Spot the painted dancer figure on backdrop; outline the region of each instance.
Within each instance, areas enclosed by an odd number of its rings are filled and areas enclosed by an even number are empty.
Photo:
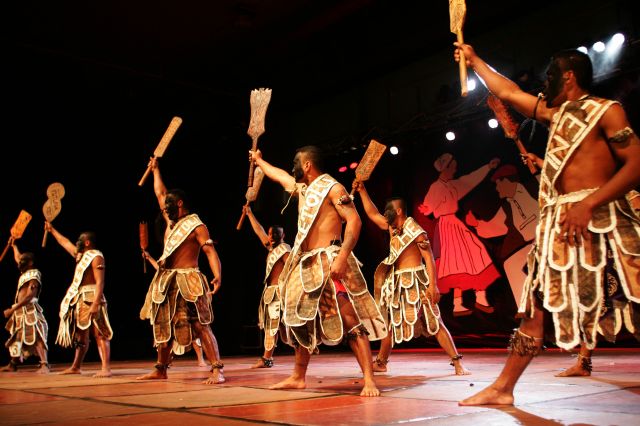
[[[221,263],[213,242],[206,226],[195,213],[191,213],[187,197],[183,191],[178,189],[167,190],[161,175],[157,158],[153,157],[148,161],[154,177],[154,191],[167,224],[164,237],[164,251],[158,262],[159,267],[151,283],[143,306],[140,312],[140,319],[149,320],[153,327],[154,343],[158,352],[157,362],[152,372],[137,378],[141,380],[166,379],[172,353],[180,355],[189,350],[194,340],[199,338],[207,358],[212,365],[211,376],[203,383],[208,384],[224,383],[223,364],[220,359],[217,341],[210,326],[213,320],[211,305],[211,297],[219,291],[221,283]],[[210,293],[207,278],[198,268],[198,259],[201,251],[205,253],[214,276],[210,283],[214,287]]]
[[[291,251],[291,247],[283,241],[285,236],[283,227],[276,225],[270,226],[267,233],[254,215],[250,206],[246,205],[242,207],[250,221],[252,228],[264,246],[269,252],[266,263],[266,269],[264,281],[264,288],[259,305],[258,326],[264,331],[264,352],[261,358],[251,368],[270,368],[274,365],[273,355],[277,341],[282,311],[282,303],[278,280],[281,273]]]
[[[11,307],[4,310],[4,317],[9,319],[5,327],[10,336],[5,345],[8,349],[11,358],[9,364],[0,368],[0,372],[16,372],[19,364],[26,358],[34,354],[38,355],[40,362],[37,373],[49,374],[49,366],[47,358],[48,344],[47,346],[48,325],[43,313],[43,309],[38,302],[42,288],[41,272],[35,267],[33,252],[21,252],[12,238],[11,244],[17,266],[21,274],[19,278],[14,303]]]
[[[81,367],[90,342],[90,329],[92,329],[101,361],[101,370],[92,377],[111,377],[110,360],[110,344],[113,334],[108,315],[106,298],[104,293],[105,279],[105,261],[103,253],[97,249],[95,232],[85,232],[81,233],[75,245],[52,226],[50,222],[45,222],[45,230],[53,235],[56,241],[75,259],[76,265],[72,282],[67,291],[60,306],[60,322],[56,342],[63,347],[75,347],[74,363],[60,374],[81,374]]]
[[[499,165],[500,159],[493,159],[486,165],[481,167],[467,175],[454,179],[457,169],[457,162],[451,153],[444,153],[434,161],[434,166],[439,173],[438,179],[431,184],[422,204],[418,208],[421,213],[426,216],[433,214],[437,221],[432,249],[436,260],[438,286],[441,293],[447,293],[453,288],[453,316],[467,316],[472,312],[462,305],[462,292],[471,289],[475,291],[477,309],[490,314],[494,309],[486,299],[486,288],[500,276],[485,247],[475,234],[455,215],[459,208],[458,201],[466,195],[484,179],[490,171]]]
[[[298,230],[292,250],[280,276],[280,286],[284,312],[283,317],[286,333],[281,334],[281,339],[295,348],[295,367],[290,377],[272,386],[272,389],[301,389],[306,387],[306,373],[311,354],[317,351],[319,344],[336,345],[345,338],[353,351],[364,375],[364,385],[360,396],[379,396],[372,369],[370,342],[386,337],[386,330],[384,320],[373,298],[369,292],[358,261],[352,252],[360,233],[361,220],[346,189],[332,177],[322,171],[321,154],[316,146],[307,146],[298,149],[294,158],[293,176],[265,161],[260,150],[250,151],[250,160],[255,162],[269,178],[279,183],[293,196],[298,196]]]
[[[555,344],[568,351],[582,343],[589,349],[594,349],[598,330],[606,337],[616,336],[623,324],[640,339],[640,284],[637,279],[640,269],[640,221],[625,195],[640,184],[640,140],[630,127],[624,110],[618,102],[596,97],[589,93],[593,74],[589,56],[577,50],[566,50],[554,54],[548,69],[544,93],[537,97],[524,92],[513,82],[498,73],[478,57],[470,45],[454,43],[457,47],[454,56],[459,61],[459,49],[463,50],[467,63],[485,83],[491,92],[523,114],[550,125],[550,129],[539,189],[540,222],[537,229],[535,246],[530,254],[528,266],[529,274],[524,285],[526,300],[518,309],[525,316],[512,337],[510,354],[498,378],[487,388],[459,403],[463,405],[513,404],[513,389],[532,358],[541,351],[544,333],[543,308],[550,312],[554,323]],[[606,279],[607,274],[615,275],[619,284],[614,291]]]
[[[438,304],[440,296],[436,282],[436,270],[430,243],[426,233],[414,219],[406,215],[406,204],[403,199],[393,198],[386,203],[384,215],[380,214],[370,197],[363,183],[355,180],[352,186],[360,195],[367,216],[381,229],[390,233],[390,253],[378,266],[374,275],[375,299],[385,317],[389,334],[383,339],[377,356],[373,363],[374,371],[385,372],[392,346],[420,336],[435,336],[439,344],[449,356],[456,375],[466,375],[471,373],[463,365],[452,338],[441,318]]]
[[[201,341],[197,338],[195,338],[192,343],[192,347],[196,355],[199,368],[200,367],[206,367],[207,365],[206,361],[204,358]],[[147,261],[153,266],[156,271],[160,268],[155,258],[153,258],[147,250],[143,250],[142,254],[143,258]]]
[[[503,263],[503,268],[510,286],[516,305],[520,304],[522,296],[522,288],[526,275],[527,256],[534,244],[535,232],[539,218],[539,211],[537,201],[520,181],[516,167],[510,164],[506,164],[496,169],[491,178],[502,201],[500,207],[494,216],[486,221],[477,219],[470,209],[464,221],[471,227],[475,228],[478,235],[484,238],[490,238],[504,236],[504,240],[496,255]]]

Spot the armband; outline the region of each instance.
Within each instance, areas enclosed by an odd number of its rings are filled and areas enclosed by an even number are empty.
[[[421,249],[425,250],[430,248],[430,242],[427,240],[423,240],[425,241],[420,241],[416,243],[420,249]]]
[[[634,132],[630,127],[626,127],[618,131],[612,136],[608,139],[609,142],[614,143],[621,143],[627,141],[634,133]]]
[[[95,267],[100,270],[101,270],[105,269],[105,265],[104,264],[100,264]]]
[[[208,245],[213,246],[214,244],[213,240],[211,239],[207,239],[201,246],[201,248]]]
[[[340,197],[337,203],[339,205],[345,205],[351,203],[353,200],[353,196],[349,195],[344,195]]]

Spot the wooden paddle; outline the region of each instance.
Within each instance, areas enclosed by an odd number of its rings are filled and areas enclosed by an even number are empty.
[[[260,88],[252,90],[250,97],[251,114],[249,127],[247,133],[252,139],[252,152],[257,149],[258,138],[265,132],[265,119],[266,113],[271,97],[271,89]],[[255,162],[250,160],[250,164],[248,180],[248,188],[253,186]]]
[[[13,241],[21,238],[24,232],[32,217],[27,211],[21,210],[17,219],[13,225],[10,230],[10,237],[6,246],[0,256],[0,261],[2,261]]]
[[[182,119],[176,115],[172,120],[153,153],[153,158],[161,158],[164,154],[169,144],[177,130],[182,123]],[[138,185],[142,186],[150,173],[152,169],[149,165],[139,182]]]
[[[355,171],[355,180],[359,182],[367,181],[370,177],[373,171],[387,147],[373,139],[372,138],[364,154]],[[353,198],[355,191],[353,188],[350,194]]]
[[[143,253],[143,271],[146,275],[147,270],[146,267],[147,261],[144,255],[144,251],[146,251],[148,247],[149,240],[148,235],[148,227],[146,222],[141,222],[139,225],[139,231],[140,247]]]
[[[519,125],[515,122],[508,110],[506,105],[498,98],[494,95],[490,93],[487,98],[487,104],[494,113],[496,118],[503,130],[506,137],[514,141],[519,151],[526,159],[527,165],[531,173],[535,174],[537,170],[530,158],[526,157],[528,153],[518,136],[518,129]]]
[[[457,35],[457,42],[461,44],[464,43],[462,30],[466,15],[466,5],[464,0],[449,0],[450,24],[450,31]],[[460,48],[459,53],[459,71],[461,87],[461,96],[466,97],[468,92],[467,85],[467,73],[466,60],[464,54]]]
[[[254,172],[254,176],[252,180],[252,186],[248,188],[245,196],[246,198],[246,202],[245,206],[247,206],[252,202],[256,200],[258,195],[259,189],[263,180],[264,174],[260,167],[256,167]],[[246,215],[244,208],[243,212],[237,225],[236,229],[240,230],[243,222]]]
[[[43,207],[43,214],[47,222],[52,222],[61,211],[61,200],[65,194],[64,186],[58,182],[54,182],[47,187],[47,194],[48,198]],[[42,242],[42,247],[45,248],[48,233],[45,229]]]

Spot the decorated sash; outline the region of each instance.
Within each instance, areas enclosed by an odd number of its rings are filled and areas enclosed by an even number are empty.
[[[298,219],[298,230],[291,253],[284,267],[283,272],[280,276],[279,283],[281,289],[287,281],[296,263],[295,259],[314,222],[322,204],[331,189],[337,182],[334,178],[327,174],[323,174],[315,179],[307,188],[303,190],[299,195],[305,199],[300,199]]]
[[[84,252],[81,259],[76,265],[73,281],[68,289],[66,294],[61,303],[59,315],[60,321],[56,343],[64,347],[71,347],[70,320],[69,309],[72,299],[78,294],[78,290],[83,278],[85,270],[88,268],[95,257],[104,255],[98,250],[89,250]]]
[[[539,197],[540,208],[543,209],[547,206],[554,205],[557,199],[558,195],[555,185],[558,178],[572,155],[610,106],[618,102],[594,97],[588,97],[581,100],[570,102],[565,102],[554,116],[552,120],[544,163],[541,174]]]
[[[195,228],[203,224],[198,215],[194,213],[181,218],[174,226],[165,240],[163,255],[158,259],[158,263],[161,264],[170,256],[177,247],[179,247]]]
[[[24,272],[19,278],[16,294],[14,301],[15,304],[18,300],[18,295],[20,290],[23,285],[35,279],[41,285],[41,274],[39,270],[35,269],[31,269]]]
[[[267,257],[265,277],[265,285],[273,267],[284,254],[291,252],[291,248],[288,244],[283,242],[276,247],[270,251]]]

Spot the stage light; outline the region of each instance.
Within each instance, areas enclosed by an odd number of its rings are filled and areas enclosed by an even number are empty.
[[[341,173],[343,173],[347,171],[347,166],[342,166],[337,170]]]
[[[593,50],[598,53],[602,53],[605,49],[606,48],[605,44],[601,41],[600,41],[593,43]]]
[[[581,46],[577,48],[577,50],[583,53],[588,54],[588,50],[587,47],[583,46]]]
[[[349,166],[350,169],[355,169],[358,165],[358,163],[356,162],[352,162]]]
[[[448,131],[445,136],[447,140],[451,141],[455,140],[455,133],[452,131]]]
[[[494,118],[493,118],[488,121],[488,123],[489,127],[493,129],[497,128],[498,126],[498,121]]]
[[[390,153],[393,155],[397,155],[399,151],[398,147],[396,146],[391,146],[390,149]]]
[[[606,48],[608,53],[615,53],[621,48],[625,41],[625,36],[621,33],[616,33],[610,40],[607,44]]]
[[[470,79],[468,79],[467,84],[468,91],[472,91],[476,89],[477,85],[476,80],[472,78]]]

